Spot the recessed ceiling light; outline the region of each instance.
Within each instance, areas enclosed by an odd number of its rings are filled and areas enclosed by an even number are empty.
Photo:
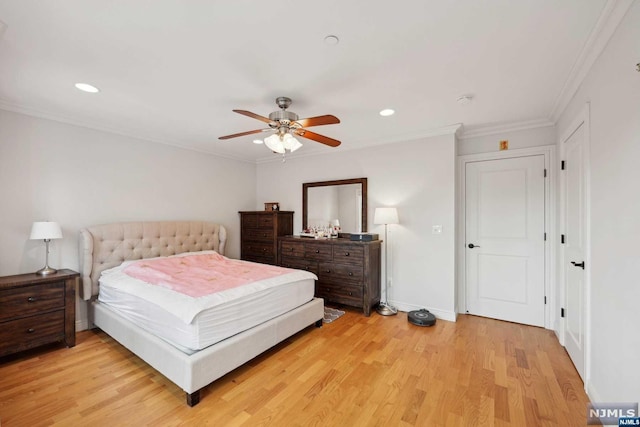
[[[324,43],[327,45],[336,45],[339,43],[339,39],[337,36],[333,35],[329,35],[324,38]]]
[[[254,139],[253,142],[255,144],[263,144],[263,140],[258,139]]]
[[[379,114],[382,116],[390,116],[394,114],[396,112],[392,109],[384,109],[379,112]]]
[[[99,89],[96,87],[86,83],[76,83],[75,86],[78,89],[85,92],[92,93],[98,93]]]
[[[471,95],[461,95],[457,100],[458,103],[462,105],[466,105],[470,103],[472,100],[473,96]]]

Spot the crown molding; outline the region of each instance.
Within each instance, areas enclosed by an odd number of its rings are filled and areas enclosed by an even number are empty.
[[[574,64],[563,86],[554,103],[554,105],[549,116],[549,120],[555,123],[564,111],[582,83],[587,74],[605,47],[627,12],[631,6],[634,0],[608,0],[604,7],[596,24],[590,34],[580,54]]]
[[[511,132],[555,126],[555,122],[545,119],[534,120],[508,123],[489,126],[482,126],[474,128],[466,129],[458,136],[458,140],[463,140],[473,138],[498,134],[503,134],[507,132]]]

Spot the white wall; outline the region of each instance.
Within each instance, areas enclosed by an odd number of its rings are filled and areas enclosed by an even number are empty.
[[[458,139],[458,155],[463,155],[493,152],[499,151],[499,142],[506,139],[509,143],[509,150],[527,148],[539,146],[552,145],[556,143],[556,128],[553,126],[546,126],[514,131],[504,131],[489,135],[470,137],[464,136]]]
[[[640,62],[640,3],[636,0],[558,122],[558,135],[562,135],[587,102],[590,102],[590,133],[591,227],[591,327],[590,354],[591,362],[589,392],[592,400],[603,402],[638,402],[640,398],[640,308],[640,192],[637,187],[640,179],[640,73],[635,70],[635,64]]]
[[[78,230],[85,226],[111,222],[135,220],[211,220],[225,225],[229,231],[228,256],[239,257],[239,225],[238,210],[252,209],[255,203],[255,165],[216,157],[205,154],[0,110],[0,249],[0,275],[9,275],[35,271],[44,266],[44,242],[28,240],[32,221],[49,220],[60,222],[64,239],[52,241],[50,263],[52,267],[78,270]]]
[[[414,141],[373,147],[361,150],[339,151],[307,158],[289,158],[284,164],[275,156],[273,162],[259,164],[257,168],[257,209],[265,201],[273,200],[281,203],[281,210],[294,210],[294,232],[300,232],[302,221],[302,183],[307,182],[364,177],[368,178],[368,215],[369,231],[384,236],[384,226],[372,225],[375,206],[394,206],[398,208],[400,224],[389,226],[393,267],[389,269],[393,279],[389,299],[402,310],[428,308],[437,316],[451,320],[455,319],[455,216],[454,212],[455,194],[455,135],[446,135]],[[439,235],[430,234],[433,224],[443,225],[443,233]]]

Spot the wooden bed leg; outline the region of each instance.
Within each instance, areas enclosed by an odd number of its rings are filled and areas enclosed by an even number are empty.
[[[188,406],[192,407],[198,404],[200,400],[200,390],[198,390],[193,393],[186,393],[186,398]]]
[[[319,328],[322,327],[323,323],[323,319],[320,319],[315,322],[315,326]]]

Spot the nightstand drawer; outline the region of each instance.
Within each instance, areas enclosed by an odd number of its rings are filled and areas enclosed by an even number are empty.
[[[65,303],[64,298],[64,282],[55,282],[53,283],[6,289],[0,292],[0,321],[64,307]]]
[[[38,346],[47,343],[58,341],[63,341],[65,338],[65,311],[62,309],[57,311],[32,316],[10,321],[0,324],[0,356]]]

